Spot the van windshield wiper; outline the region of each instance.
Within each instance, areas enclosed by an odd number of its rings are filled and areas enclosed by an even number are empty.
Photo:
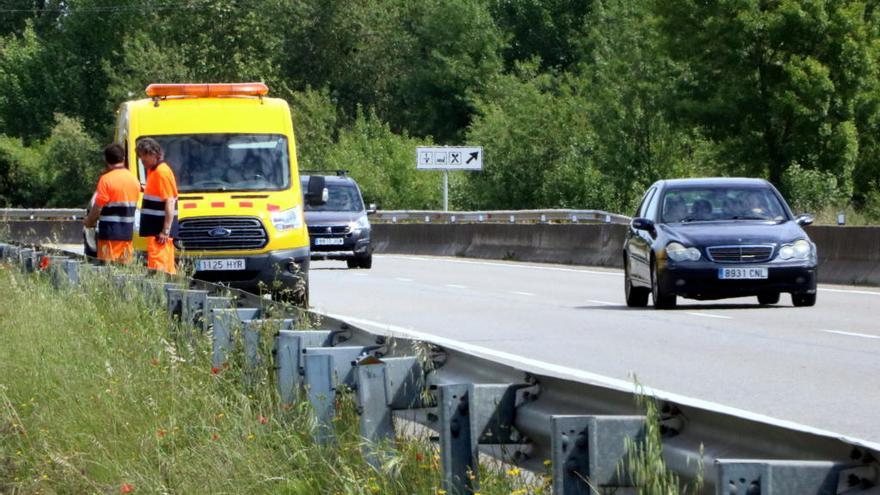
[[[767,218],[761,216],[757,216],[751,215],[753,216],[745,215],[739,215],[730,217],[733,220],[771,220]]]

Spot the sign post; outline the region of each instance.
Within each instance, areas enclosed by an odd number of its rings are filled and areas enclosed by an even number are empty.
[[[483,156],[483,150],[481,146],[467,146],[463,147],[417,147],[416,153],[417,169],[422,170],[443,170],[443,211],[448,211],[448,171],[453,170],[482,170]]]

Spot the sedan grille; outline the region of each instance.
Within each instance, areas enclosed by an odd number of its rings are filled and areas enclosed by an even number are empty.
[[[335,234],[348,234],[351,228],[347,225],[335,225],[331,226],[313,225],[309,225],[308,228],[309,234],[312,236],[317,236]]]
[[[263,248],[268,242],[268,235],[262,223],[258,218],[242,217],[210,217],[206,218],[197,218],[180,220],[178,240],[180,247],[185,250],[243,250]]]
[[[750,263],[770,261],[775,247],[771,245],[745,245],[743,246],[714,246],[707,248],[708,256],[712,261],[725,263]]]

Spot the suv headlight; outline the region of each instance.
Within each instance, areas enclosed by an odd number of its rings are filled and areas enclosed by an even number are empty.
[[[666,252],[668,257],[672,260],[677,262],[686,261],[698,261],[701,257],[701,253],[697,248],[691,247],[687,247],[677,242],[672,242],[666,246]]]
[[[780,247],[778,257],[783,260],[796,259],[808,259],[814,254],[814,248],[812,243],[804,239],[800,239],[790,244],[786,244]]]
[[[276,230],[281,231],[300,228],[303,224],[302,212],[299,206],[286,210],[272,213],[270,217],[272,223]]]
[[[350,229],[353,231],[361,230],[370,228],[370,224],[366,216],[362,216],[357,219],[349,224]]]

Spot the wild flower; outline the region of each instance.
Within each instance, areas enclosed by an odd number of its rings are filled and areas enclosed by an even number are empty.
[[[122,494],[126,494],[133,493],[134,489],[133,485],[132,485],[128,483],[123,483],[120,488],[120,493]]]
[[[267,425],[269,421],[268,420],[267,418],[263,416],[259,416],[258,420],[261,425]]]
[[[211,370],[211,374],[216,375],[220,372],[220,368],[216,367],[212,367]]]

